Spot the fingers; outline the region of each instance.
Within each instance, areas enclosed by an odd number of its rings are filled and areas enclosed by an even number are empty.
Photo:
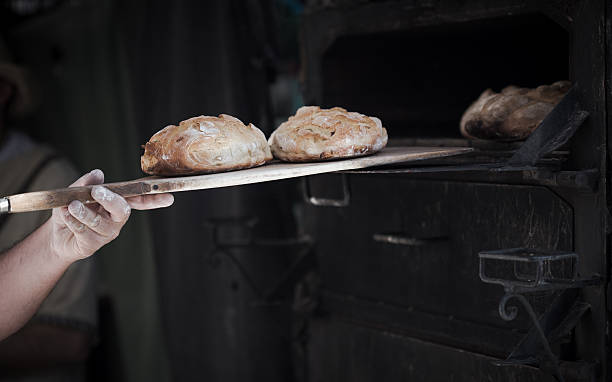
[[[127,201],[124,198],[102,186],[96,186],[92,188],[91,196],[110,214],[111,221],[118,223],[124,223],[128,218],[131,212],[131,208]]]
[[[63,219],[66,225],[75,235],[83,233],[86,229],[86,228],[85,224],[84,224],[78,220],[73,216],[71,214],[68,209],[63,214]]]
[[[68,209],[70,215],[78,220],[78,222],[84,225],[88,228],[102,236],[109,237],[117,237],[120,227],[117,227],[117,223],[110,221],[107,214],[101,211],[97,211],[87,207],[81,201],[74,201],[69,204]]]
[[[103,187],[99,186],[95,186],[92,190],[92,197],[101,205],[93,208],[88,207],[78,200],[72,201],[67,208],[61,210],[63,220],[66,226],[72,233],[74,240],[71,240],[74,250],[78,257],[82,258],[90,255],[101,247],[117,237],[128,218],[130,213],[130,208],[125,199]]]
[[[72,184],[69,187],[87,186],[88,185],[100,184],[104,182],[104,174],[100,169],[96,169],[82,176]]]
[[[117,236],[119,231],[110,229],[103,235],[95,231],[85,223],[76,218],[70,211],[73,207],[67,210],[63,217],[66,226],[72,233],[74,240],[71,240],[73,249],[79,258],[87,257],[99,249],[99,248],[113,239]],[[104,226],[108,227],[112,227],[112,224],[109,224],[110,220],[107,216],[105,220],[102,216],[98,227]],[[75,213],[81,217],[81,212]],[[85,210],[89,210],[90,209],[84,206]]]
[[[172,194],[165,193],[161,194],[136,196],[128,198],[126,203],[122,203],[127,200],[105,188],[100,187],[100,190],[96,191],[96,186],[92,190],[92,195],[106,210],[110,212],[112,219],[117,222],[122,221],[129,216],[129,209],[147,210],[152,209],[167,207],[173,204],[174,198]],[[72,184],[70,187],[72,187],[101,184],[104,182],[104,174],[100,169],[96,169],[84,175]],[[100,203],[101,199],[108,203]]]
[[[132,207],[143,210],[170,206],[174,200],[172,194],[162,194],[133,197],[128,200],[104,187],[99,185],[104,182],[104,173],[99,170],[94,170],[81,177],[70,186],[75,187],[92,185],[91,196],[97,204],[86,206],[80,201],[73,201],[66,207],[57,208],[53,210],[52,221],[53,233],[52,237],[53,247],[64,256],[73,259],[86,258],[103,246],[117,237],[130,215]]]
[[[162,193],[164,194],[145,195],[138,196],[127,198],[127,200],[131,208],[139,210],[147,210],[159,208],[167,207],[173,204],[174,200],[174,195],[167,193]]]

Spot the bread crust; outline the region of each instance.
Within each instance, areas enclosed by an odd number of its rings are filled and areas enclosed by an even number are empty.
[[[572,84],[567,81],[560,81],[549,85],[545,85],[532,89],[509,86],[503,89],[500,93],[496,93],[489,89],[485,90],[475,102],[470,105],[463,115],[460,124],[461,134],[468,138],[473,138],[503,141],[513,141],[526,139],[539,125],[542,121],[567,92]]]
[[[264,134],[251,123],[247,126],[238,119],[222,113],[219,117],[207,116],[194,117],[181,122],[178,126],[170,125],[153,135],[145,145],[145,151],[141,158],[141,168],[146,174],[167,176],[176,175],[197,174],[221,172],[258,166],[272,160],[272,156]]]
[[[295,162],[317,161],[360,156],[371,154],[379,151],[386,146],[388,138],[386,130],[379,119],[375,117],[369,117],[359,113],[351,112],[339,107],[328,109],[322,109],[317,106],[304,106],[273,132],[268,141],[274,156],[284,161]]]

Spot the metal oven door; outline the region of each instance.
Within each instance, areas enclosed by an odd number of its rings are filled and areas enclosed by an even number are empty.
[[[316,380],[373,380],[365,370],[386,370],[387,380],[419,380],[446,380],[451,375],[457,380],[473,381],[475,376],[481,376],[486,359],[504,359],[530,328],[529,318],[522,314],[512,322],[501,321],[497,309],[502,292],[499,287],[482,283],[479,277],[479,252],[486,249],[519,247],[519,246],[571,251],[573,247],[573,210],[565,201],[544,187],[408,179],[400,176],[374,174],[370,175],[335,175],[311,180],[311,199],[316,197],[317,189],[345,188],[339,208],[328,200],[324,206],[308,204],[304,211],[306,230],[314,239],[321,281],[320,310],[311,321],[306,353],[310,371]],[[536,380],[543,375],[537,369],[520,367],[508,374],[486,371],[498,376],[491,380],[515,380],[521,375]],[[551,296],[544,294],[531,300],[537,311],[542,312],[551,301]],[[449,357],[445,367],[432,368],[432,358]],[[397,373],[389,370],[405,367],[409,369]],[[401,355],[402,363],[395,362]]]

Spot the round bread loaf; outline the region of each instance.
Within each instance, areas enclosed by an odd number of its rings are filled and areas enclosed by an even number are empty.
[[[388,138],[386,130],[379,119],[374,117],[369,117],[359,113],[351,112],[339,107],[328,109],[321,109],[317,106],[306,106],[298,109],[297,113],[279,126],[271,135],[268,142],[275,157],[284,161],[299,162],[351,157],[367,155],[377,152],[386,146]]]
[[[166,127],[153,135],[144,147],[145,151],[141,159],[141,167],[144,172],[153,175],[173,175],[207,173],[219,172],[252,167],[264,164],[272,159],[271,153],[264,134],[252,124],[246,126],[237,118],[222,114],[218,117],[208,116],[194,117],[181,122],[178,126],[172,125]]]
[[[463,114],[460,124],[461,132],[465,137],[504,141],[512,141],[525,139],[537,128],[542,121],[567,92],[571,84],[567,81],[560,81],[549,85],[545,85],[532,89],[509,86],[503,89],[500,93],[496,93],[489,89],[485,90],[480,96]]]

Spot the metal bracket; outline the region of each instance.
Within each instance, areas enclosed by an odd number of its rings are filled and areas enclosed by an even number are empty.
[[[253,305],[260,306],[267,306],[275,303],[272,299],[276,298],[280,291],[294,280],[294,274],[299,272],[306,267],[307,257],[312,246],[312,239],[308,236],[299,236],[294,238],[264,239],[258,238],[252,233],[259,220],[256,217],[237,217],[233,218],[219,218],[206,220],[205,224],[213,228],[213,247],[207,255],[209,265],[214,268],[219,266],[222,255],[231,261],[258,298]],[[255,280],[247,269],[234,254],[235,250],[255,247],[296,247],[297,258],[278,279],[271,288],[264,290]]]
[[[310,177],[304,177],[302,181],[302,186],[303,198],[306,203],[314,206],[337,207],[347,207],[350,203],[350,191],[346,174],[340,174],[342,182],[342,189],[343,195],[342,199],[320,198],[312,196],[308,179]]]
[[[559,360],[553,352],[544,330],[536,313],[526,297],[521,294],[509,292],[505,294],[499,304],[499,313],[502,319],[506,321],[511,321],[515,319],[518,313],[518,308],[514,306],[507,307],[508,301],[514,298],[519,301],[527,312],[533,324],[533,328],[537,334],[539,340],[544,349],[545,354],[548,359],[549,363],[552,367],[552,374],[558,381],[563,382],[564,380],[561,374],[559,364]],[[505,363],[510,364],[516,364],[511,355],[506,359]],[[529,359],[529,363],[536,361],[536,357],[533,353]],[[520,363],[527,363],[525,359]],[[502,367],[504,363],[498,363]]]
[[[223,254],[227,248],[243,247],[251,245],[253,241],[252,229],[256,224],[258,220],[256,217],[238,217],[236,218],[213,218],[205,220],[204,224],[212,228],[212,235],[213,247],[207,257],[208,262],[211,267],[215,268],[220,265],[221,260],[219,254]],[[224,237],[226,232],[234,230],[230,238]],[[242,235],[235,235],[240,232]]]
[[[545,155],[553,151],[568,142],[589,115],[587,111],[582,110],[579,101],[578,88],[578,84],[574,84],[563,98],[545,118],[542,122],[508,161],[506,165],[511,167],[530,166],[535,166],[538,161]]]
[[[525,248],[512,248],[499,250],[483,251],[479,253],[479,275],[482,282],[502,285],[505,290],[515,292],[532,292],[546,290],[555,290],[567,288],[574,283],[577,277],[577,265],[578,255],[572,252],[536,250]],[[512,275],[507,274],[496,276],[487,275],[486,264],[493,261],[512,264]],[[507,278],[513,275],[515,278]]]
[[[536,181],[541,184],[546,186],[565,187],[571,187],[586,190],[593,192],[597,190],[600,174],[598,169],[589,169],[578,171],[554,171],[542,169],[534,170],[526,169],[522,171],[523,179]]]
[[[508,305],[510,300],[515,299],[524,307],[533,324],[532,328],[504,362],[496,362],[501,366],[507,364],[540,364],[540,368],[554,376],[559,381],[563,381],[559,360],[551,348],[551,343],[557,343],[574,328],[584,313],[589,309],[590,305],[577,300],[577,290],[586,286],[599,284],[602,280],[597,277],[589,279],[579,279],[577,273],[578,254],[571,252],[538,250],[523,248],[515,248],[493,251],[483,251],[479,253],[479,275],[482,282],[503,285],[505,292],[498,306],[499,316],[506,321],[513,321],[518,316],[518,307]],[[544,315],[539,318],[524,293],[547,291],[559,293]],[[486,264],[492,261],[501,262],[502,268],[513,269],[505,275],[492,276],[488,274]],[[538,362],[537,354],[540,353],[541,348],[547,360]]]

